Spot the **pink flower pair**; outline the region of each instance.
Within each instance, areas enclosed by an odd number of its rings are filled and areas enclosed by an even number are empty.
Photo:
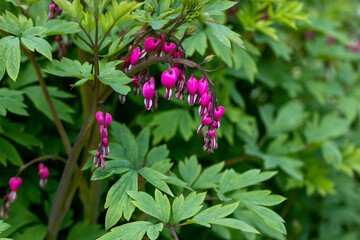
[[[105,114],[105,120],[104,117],[103,112],[99,111],[98,111],[95,116],[97,120],[100,125],[100,138],[101,138],[100,142],[98,146],[98,149],[95,155],[94,159],[94,163],[98,168],[100,165],[103,170],[105,167],[105,156],[103,155],[108,155],[110,151],[108,141],[108,133],[107,128],[110,124],[112,121],[112,116],[108,113]]]

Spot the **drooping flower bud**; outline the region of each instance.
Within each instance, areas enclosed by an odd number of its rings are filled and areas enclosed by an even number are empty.
[[[9,184],[11,191],[16,192],[17,192],[18,188],[21,186],[22,182],[22,178],[18,177],[13,177],[9,180]]]
[[[211,119],[208,115],[207,113],[204,113],[201,124],[198,129],[197,132],[199,134],[201,133],[204,127],[210,125],[211,123]]]
[[[205,110],[209,103],[211,99],[211,94],[208,92],[207,92],[201,96],[201,104],[199,108],[199,113],[201,117],[203,115]]]
[[[110,152],[109,148],[108,139],[107,138],[103,138],[103,145],[105,154],[107,157]]]
[[[14,201],[16,198],[18,188],[20,187],[22,183],[22,179],[19,177],[12,177],[9,181],[9,186],[11,190],[10,194],[7,195],[9,196],[7,196],[10,203]]]
[[[180,72],[178,68],[174,67],[171,71],[169,70],[163,72],[161,76],[161,82],[166,88],[166,98],[169,99],[170,99],[172,92],[171,88],[174,86],[179,76]]]
[[[138,95],[140,91],[139,78],[136,76],[133,77],[134,81],[133,79],[132,83],[134,87],[134,91],[136,97]]]
[[[153,37],[151,37],[147,38],[144,42],[144,48],[146,52],[150,52],[156,49],[159,44],[161,41],[161,39],[157,39]]]
[[[126,57],[121,57],[120,60],[124,60],[126,61],[124,63],[124,65],[123,65],[125,69],[129,67],[130,63],[130,58],[128,58],[125,60],[125,58]]]
[[[215,108],[214,113],[214,119],[215,121],[219,121],[224,113],[225,112],[225,108],[222,106],[217,107],[219,108]]]
[[[193,106],[195,102],[196,97],[197,97],[198,83],[197,79],[192,74],[189,79],[187,83],[188,93],[189,91],[188,101],[190,106]]]
[[[99,131],[100,131],[100,135],[102,138],[103,134],[103,125],[101,125]],[[108,137],[108,132],[106,128],[105,127],[104,133],[104,137]]]
[[[45,188],[47,181],[48,176],[49,178],[49,172],[48,168],[43,165],[45,164],[39,164],[39,168],[40,182],[40,186],[43,188]]]
[[[208,91],[208,83],[205,76],[204,76],[199,80],[198,85],[198,92],[196,100],[196,103],[199,103],[201,96]]]
[[[131,65],[136,65],[139,60],[139,58],[140,52],[141,52],[139,47],[138,47],[134,49],[130,56],[130,61]]]
[[[110,113],[106,113],[105,122],[105,128],[109,126],[112,121],[112,117]]]
[[[95,116],[96,118],[99,123],[99,125],[103,125],[103,113],[100,111],[98,111]]]
[[[213,129],[209,131],[209,134],[211,138],[211,148],[213,149],[217,149],[218,146],[216,140],[216,131],[217,130]]]
[[[144,100],[145,106],[147,111],[148,110],[151,108],[152,104],[152,99],[155,93],[155,81],[153,77],[152,77],[149,82],[146,82],[143,87],[142,92],[143,95],[145,99]]]
[[[167,55],[171,52],[176,48],[176,44],[172,42],[165,42],[162,47],[163,52],[164,50],[165,55]]]

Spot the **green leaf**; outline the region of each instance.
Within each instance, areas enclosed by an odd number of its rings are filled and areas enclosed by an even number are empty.
[[[150,227],[152,227],[154,224],[150,222],[142,221],[135,221],[137,222],[133,222],[121,225],[121,226],[113,228],[110,232],[99,238],[96,240],[112,240],[116,239],[133,240],[141,240]]]
[[[192,56],[195,52],[196,50],[200,55],[204,55],[206,50],[208,46],[207,44],[207,40],[205,32],[198,29],[193,36],[184,40],[183,45],[184,49],[186,49],[186,52],[188,56]]]
[[[228,169],[224,171],[220,180],[220,190],[223,194],[224,193],[250,186],[267,180],[274,176],[277,172],[260,172],[260,170],[256,169],[249,170],[241,174],[236,173],[233,169]]]
[[[15,15],[10,12],[6,10],[6,14],[4,14],[1,16],[0,17],[0,29],[4,30],[4,31],[15,35],[20,36],[20,24],[19,20]]]
[[[0,91],[0,115],[5,116],[6,116],[6,112],[9,111],[15,114],[21,115],[24,116],[28,116],[28,114],[26,110],[25,109],[27,106],[23,103],[24,99],[23,95],[22,97],[23,92],[6,88],[1,88]]]
[[[139,134],[136,138],[136,140],[139,152],[139,156],[138,157],[142,159],[140,160],[138,160],[143,162],[145,155],[148,151],[149,150],[150,134],[150,129],[148,128],[144,128]]]
[[[285,200],[285,198],[279,195],[271,195],[271,191],[267,190],[259,190],[255,191],[251,191],[235,193],[235,194],[231,196],[232,198],[241,202],[241,203],[250,204],[248,203],[255,204],[265,206],[271,206],[279,204]]]
[[[99,79],[103,81],[103,83],[107,84],[108,85],[115,91],[121,94],[125,95],[130,91],[130,87],[125,85],[128,83],[132,81],[133,79],[128,77],[125,73],[119,70],[115,69],[116,67],[120,62],[121,61],[116,61],[106,62],[102,61],[100,65],[100,72]]]
[[[319,142],[338,137],[344,134],[348,131],[349,127],[349,122],[344,119],[340,117],[335,114],[329,114],[324,117],[319,124],[319,115],[314,113],[312,122],[308,122],[305,128],[304,133],[308,142],[308,143]]]
[[[249,209],[261,218],[265,223],[266,224],[272,228],[284,234],[286,234],[286,229],[284,225],[284,220],[276,213],[272,210],[268,208],[255,204],[251,202],[244,202],[240,201],[240,204],[244,205],[245,207]]]
[[[126,220],[129,220],[135,208],[126,192],[127,190],[131,190],[136,191],[137,189],[138,180],[137,173],[134,171],[130,170],[120,178],[109,190],[107,195],[105,204],[105,208],[108,208],[105,219],[105,225],[106,229],[108,229],[115,225],[120,219],[123,215]]]
[[[112,134],[116,139],[124,148],[127,159],[131,161],[138,169],[142,167],[142,161],[138,162],[139,158],[138,159],[139,153],[138,146],[134,136],[131,132],[126,126],[126,125],[118,123],[113,121],[111,125],[111,132]]]
[[[146,160],[146,165],[150,167],[152,167],[155,163],[160,162],[164,160],[168,157],[169,153],[169,151],[167,148],[166,144],[165,144],[158,146],[151,149],[148,154]]]
[[[218,0],[209,0],[211,1],[207,1],[204,7],[203,12],[208,13],[212,15],[223,15],[225,10],[229,9],[237,3],[236,1]]]
[[[152,240],[153,240],[157,239],[160,233],[163,229],[164,226],[163,223],[159,223],[155,225],[149,227],[146,234],[147,234],[148,237]]]
[[[90,225],[85,221],[81,221],[83,222],[77,222],[70,230],[68,234],[66,239],[68,240],[72,240],[76,239],[79,240],[83,240],[94,239],[99,237],[106,233],[103,229],[103,227],[99,224],[94,225]]]
[[[40,140],[33,135],[25,132],[25,126],[11,121],[6,120],[8,119],[3,119],[1,120],[0,121],[0,126],[5,129],[7,130],[3,132],[0,131],[0,135],[1,134],[15,142],[31,150],[34,146],[39,146],[40,144]]]
[[[32,239],[36,240],[40,240],[44,239],[47,233],[47,229],[45,225],[39,224],[37,225],[28,227],[25,231],[17,236],[17,239],[22,240]]]
[[[169,187],[164,180],[166,180],[168,177],[157,171],[151,168],[145,167],[138,170],[138,172],[139,174],[144,177],[147,181],[153,185],[171,196],[175,197],[174,196]]]
[[[188,141],[190,139],[194,132],[195,128],[195,124],[189,112],[188,111],[184,111],[182,116],[179,120],[179,129],[181,134],[185,140],[186,141]]]
[[[300,169],[304,164],[302,161],[292,158],[285,156],[275,156],[267,155],[263,157],[264,161],[265,167],[267,169],[272,169],[276,167],[279,167],[285,172],[296,179],[300,181],[304,180],[303,179],[302,173]]]
[[[16,166],[20,166],[24,164],[19,154],[14,146],[3,138],[0,137],[0,161],[5,167],[7,164],[7,160],[11,162],[12,164]]]
[[[224,218],[234,212],[236,208],[237,208],[239,203],[237,202],[235,203],[230,204],[226,205],[223,205],[219,204],[206,209],[195,216],[191,221],[193,221],[197,223],[206,227],[210,227],[210,223],[218,219]]]
[[[176,224],[183,220],[191,217],[195,215],[201,209],[203,205],[201,205],[203,202],[206,195],[206,193],[202,193],[196,194],[196,192],[191,192],[184,200],[184,196],[182,194],[178,197],[175,198],[172,205],[172,220],[173,224]]]
[[[50,44],[45,40],[37,37],[29,36],[23,36],[21,39],[22,42],[29,50],[34,52],[34,50],[35,50],[43,55],[50,60],[52,60],[52,51],[51,53],[52,48]]]
[[[210,227],[211,225],[209,224],[212,224],[224,226],[237,229],[243,231],[247,232],[258,233],[258,231],[244,222],[241,221],[236,219],[226,218],[224,218],[234,212],[237,207],[239,203],[238,202],[233,204],[223,205],[219,204],[209,208],[201,212],[188,222],[191,223],[196,223],[202,225],[206,227]]]
[[[170,218],[170,203],[166,195],[161,193],[158,189],[155,189],[155,199],[145,192],[127,191],[128,195],[135,201],[132,201],[135,206],[145,213],[158,219],[164,223],[167,224]]]
[[[276,136],[286,131],[289,131],[297,128],[301,126],[307,116],[303,111],[303,105],[299,102],[290,102],[279,109],[277,116],[274,118],[268,115],[273,113],[269,105],[262,107],[259,109],[261,117],[264,122],[269,136]]]
[[[92,69],[92,65],[85,61],[82,65],[79,61],[75,60],[72,60],[65,57],[63,57],[60,61],[56,60],[52,61],[52,64],[47,65],[46,69],[43,69],[43,71],[53,75],[64,77],[75,77],[81,79],[85,78],[89,78],[92,74],[91,73]]]
[[[0,220],[0,233],[11,227],[8,223],[4,222],[4,220]]]
[[[62,91],[57,88],[58,87],[48,86],[48,90],[57,112],[60,119],[69,123],[73,123],[73,119],[70,114],[74,113],[74,110],[69,106],[57,98],[71,98],[74,96],[66,92]],[[43,94],[40,86],[32,86],[22,89],[38,110],[48,117],[49,119],[53,121],[53,117],[51,113],[50,109],[45,98]]]
[[[218,39],[228,47],[231,48],[230,41],[234,42],[236,44],[241,48],[245,49],[244,45],[241,39],[240,40],[240,35],[235,32],[234,32],[225,26],[223,25],[214,23],[206,22],[206,24],[209,30],[217,34]]]
[[[163,139],[167,141],[174,137],[178,127],[180,132],[186,141],[192,136],[194,128],[194,122],[190,114],[187,110],[179,109],[174,110],[166,111],[155,115],[154,120],[150,124],[150,126],[155,126],[153,133],[154,137],[153,140],[153,144],[156,145]]]
[[[253,233],[260,234],[257,230],[246,223],[237,219],[227,218],[220,218],[222,219],[217,219],[209,223],[232,228],[240,230],[244,232],[248,232]]]
[[[224,166],[224,162],[220,162],[209,167],[204,170],[196,181],[193,186],[193,188],[198,189],[206,189],[213,188],[214,185],[218,183],[221,176],[220,172]]]
[[[336,143],[331,142],[327,141],[329,142],[325,142],[321,149],[322,149],[322,153],[323,157],[327,163],[332,165],[336,168],[339,168],[342,162],[342,155],[340,151],[336,145],[334,144]]]
[[[1,60],[6,59],[5,63],[5,67],[8,74],[10,78],[14,81],[16,81],[20,68],[20,49],[19,38],[12,36],[8,36],[1,39],[0,40],[0,55],[2,55],[5,57]]]
[[[201,171],[201,166],[198,162],[196,156],[192,156],[188,159],[187,157],[185,160],[186,161],[180,161],[179,166],[179,171],[181,176],[183,180],[189,184],[189,186],[193,186],[192,185],[199,176]]]
[[[130,161],[124,160],[109,160],[111,161],[106,161],[105,165],[105,169],[97,168],[93,174],[91,178],[93,181],[102,179],[107,178],[115,174],[121,174],[130,170],[134,168],[134,167]]]

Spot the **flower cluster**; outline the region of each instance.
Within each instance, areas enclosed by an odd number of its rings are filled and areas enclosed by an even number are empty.
[[[51,19],[57,19],[58,16],[62,13],[63,9],[59,6],[53,2],[52,1],[49,5],[49,14],[48,18]]]
[[[171,56],[168,69],[161,74],[161,84],[166,88],[165,93],[165,98],[170,99],[174,94],[176,99],[183,101],[188,93],[187,99],[190,105],[199,104],[199,113],[202,117],[202,121],[198,131],[200,134],[205,126],[207,126],[207,130],[205,134],[205,140],[204,151],[211,152],[218,147],[215,135],[216,129],[220,127],[220,117],[224,114],[225,108],[221,106],[217,108],[217,100],[215,96],[214,88],[209,89],[209,80],[205,75],[198,81],[192,73],[190,77],[186,82],[186,65],[178,62],[172,63],[173,59],[181,58],[186,55],[183,48],[173,42],[168,41],[164,41],[165,36],[163,35],[158,38],[152,37],[147,38],[144,42],[144,49],[142,50],[138,47],[134,48],[128,59],[121,58],[124,62],[124,68],[125,72],[130,71],[140,60],[146,56],[154,58],[159,57],[163,55],[167,56]],[[155,87],[155,81],[154,77],[150,76],[149,70],[145,69],[137,76],[133,77],[132,85],[134,86],[135,95],[138,95],[141,89],[146,110],[155,110],[157,107],[157,91]],[[125,95],[119,96],[121,102],[125,102]],[[163,42],[162,46],[159,45]]]
[[[108,142],[108,133],[107,128],[110,124],[112,120],[112,116],[108,113],[105,113],[105,120],[103,112],[99,111],[96,114],[96,118],[100,125],[100,142],[98,146],[98,149],[95,155],[94,159],[94,163],[98,168],[100,165],[103,170],[105,167],[105,154],[106,156],[110,153]]]
[[[49,178],[49,171],[47,167],[42,163],[40,163],[38,167],[39,171],[40,179],[40,186],[43,188],[45,188],[47,181],[48,176]]]

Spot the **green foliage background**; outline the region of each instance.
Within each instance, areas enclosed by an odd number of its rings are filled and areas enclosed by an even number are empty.
[[[189,22],[187,26],[195,25],[197,29],[194,36],[184,41],[187,57],[198,63],[212,53],[217,57],[202,66],[208,70],[219,68],[209,74],[216,86],[219,103],[227,108],[219,130],[219,148],[211,155],[202,151],[203,136],[195,134],[200,121],[196,109],[190,108],[186,102],[159,100],[159,110],[153,113],[145,111],[142,96],[135,97],[130,91],[125,105],[118,104],[118,94],[112,94],[105,105],[118,123],[111,124],[111,154],[106,171],[96,170],[92,176],[89,163],[83,167],[84,173],[73,203],[62,225],[61,239],[95,239],[105,234],[104,230],[129,219],[133,210],[136,218],[145,220],[142,211],[167,224],[171,211],[160,213],[147,208],[166,205],[172,195],[178,197],[172,200],[171,213],[181,212],[181,203],[175,204],[191,188],[197,190],[186,197],[200,198],[197,208],[202,202],[201,190],[221,199],[203,202],[207,210],[219,204],[227,204],[228,198],[241,202],[233,209],[232,219],[246,223],[241,231],[224,227],[236,223],[218,224],[223,218],[209,220],[209,216],[191,214],[187,217],[177,216],[180,221],[192,217],[191,221],[204,226],[214,224],[212,228],[205,228],[195,225],[183,226],[178,234],[181,239],[321,239],[360,240],[360,208],[359,204],[360,141],[359,137],[360,97],[360,53],[347,50],[347,45],[353,45],[360,35],[360,4],[356,0],[306,1],[243,1],[235,2],[212,0],[207,10],[218,24],[207,22]],[[66,155],[31,64],[24,55],[18,55],[21,67],[17,77],[17,66],[0,66],[0,76],[5,75],[0,84],[0,192],[5,192],[10,178],[15,175],[19,166],[41,155]],[[45,190],[38,187],[37,167],[33,166],[23,173],[24,182],[18,193],[18,198],[11,208],[10,218],[5,221],[12,227],[0,222],[0,236],[16,239],[45,239],[47,219],[64,164],[54,161],[46,163],[50,170],[50,179]],[[35,48],[39,54],[37,59],[42,69],[52,98],[73,143],[84,120],[81,95],[85,87],[73,88],[71,84],[80,85],[91,76],[91,66],[79,63],[68,75],[72,62],[62,69],[49,67],[47,58],[51,59],[50,48],[55,49],[56,43],[53,36],[62,32],[56,28],[52,32],[32,32],[28,37],[41,41],[44,36],[51,45],[40,44],[44,49]],[[128,232],[145,231],[150,238],[162,230],[162,225],[152,220],[135,222]],[[87,59],[85,45],[72,36],[73,44],[68,47],[68,59]],[[7,42],[10,37],[1,37],[0,60],[16,55],[18,50]],[[121,187],[126,185],[126,190],[136,190],[138,174],[149,182],[146,186],[147,194],[130,191],[127,196]],[[89,179],[102,180],[99,202],[94,203]],[[49,1],[35,2],[29,14],[35,19],[39,12],[47,11]],[[1,1],[0,10],[19,11],[16,0]],[[154,28],[162,28],[160,13],[144,20]],[[152,75],[158,79],[167,66],[157,65],[151,68]],[[164,228],[158,239],[170,239],[170,230]],[[69,24],[62,33],[76,33],[75,27]],[[176,30],[180,37],[185,30],[184,26]],[[110,239],[115,230],[99,239]],[[126,165],[129,159],[135,163],[135,167]],[[166,91],[160,87],[159,94],[164,97]],[[242,42],[237,42],[236,33],[241,35]],[[122,85],[118,92],[130,90]],[[195,70],[194,75],[199,79],[201,75]],[[71,77],[64,79],[50,74]],[[140,199],[148,200],[144,207]],[[103,69],[114,68],[104,64]],[[255,180],[249,179],[247,175],[253,175]],[[314,37],[308,37],[310,30]],[[284,226],[279,215],[285,220]],[[147,167],[141,168],[143,162]]]

